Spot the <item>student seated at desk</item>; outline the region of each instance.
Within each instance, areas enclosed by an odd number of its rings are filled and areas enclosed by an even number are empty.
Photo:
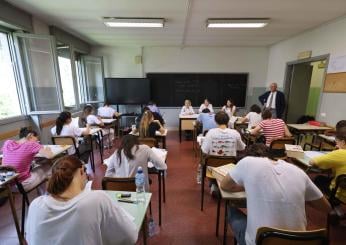
[[[52,169],[52,175],[49,180],[47,190],[50,195],[41,196],[37,198],[30,204],[26,226],[26,239],[29,244],[41,245],[48,244],[72,244],[76,245],[89,244],[135,244],[138,236],[138,229],[127,212],[125,211],[103,191],[92,191],[84,189],[87,179],[85,169],[81,161],[77,158],[73,156],[66,156],[57,160]]]
[[[199,113],[202,113],[204,109],[210,109],[208,110],[212,113],[214,113],[213,107],[212,104],[209,103],[208,99],[205,99],[203,105],[202,103],[199,109]]]
[[[223,106],[221,110],[225,112],[226,112],[229,117],[230,118],[235,115],[236,109],[236,107],[231,99],[229,99],[226,101],[226,105]]]
[[[150,107],[144,107],[142,111],[142,114],[135,119],[136,127],[139,128],[140,124],[140,122],[144,113],[144,112],[149,111],[152,113],[154,118],[154,120],[158,120],[161,124],[162,125],[166,124],[165,123],[164,119],[162,117],[159,113],[155,112],[151,112],[152,111],[148,108]]]
[[[131,135],[126,135],[122,137],[120,146],[109,158],[104,160],[104,162],[107,167],[105,175],[107,177],[135,177],[138,167],[141,166],[146,177],[145,191],[149,191],[148,164],[150,160],[156,168],[164,170],[167,169],[166,163],[154,153],[150,147],[146,145],[140,145],[137,136]]]
[[[147,138],[147,137],[151,138],[155,137],[156,133],[156,131],[158,131],[162,134],[166,133],[165,132],[165,128],[162,125],[159,120],[155,120],[153,115],[151,111],[145,111],[141,119],[139,127],[139,136],[143,138]]]
[[[191,105],[191,101],[189,100],[185,100],[184,103],[184,105],[181,110],[180,115],[193,115],[195,113],[193,107]]]
[[[310,162],[310,164],[318,168],[323,169],[331,169],[334,175],[332,178],[323,175],[319,175],[314,179],[314,183],[321,189],[321,191],[328,195],[330,194],[330,190],[335,187],[335,182],[337,177],[342,174],[346,174],[346,120],[342,120],[337,123],[336,128],[336,134],[335,139],[338,150],[333,151],[324,155],[314,158]],[[342,201],[342,202],[346,203],[346,189],[339,189],[337,193],[336,192],[336,197]]]
[[[246,145],[242,141],[239,132],[233,129],[228,128],[229,117],[227,113],[223,111],[219,111],[219,112],[215,114],[215,121],[218,127],[210,129],[206,135],[206,136],[201,147],[203,153],[211,155],[222,156],[237,156],[237,151],[243,151]]]
[[[19,175],[18,179],[21,183],[25,190],[30,190],[36,186],[46,178],[50,175],[50,167],[49,163],[45,164],[41,164],[30,171],[32,161],[33,161],[36,154],[39,153],[43,156],[50,158],[53,154],[49,147],[43,147],[38,141],[38,134],[34,131],[25,127],[20,129],[19,140],[6,140],[2,148],[3,156],[2,165],[6,166],[10,166],[14,168]],[[40,193],[43,194],[45,189],[39,189]]]
[[[104,126],[104,124],[101,119],[100,117],[94,115],[94,111],[95,111],[93,106],[91,105],[86,105],[83,110],[81,117],[79,118],[80,120],[80,125],[83,127],[85,127],[87,124],[91,126],[97,125],[95,126]]]
[[[262,120],[254,129],[250,130],[251,134],[255,135],[259,134],[261,129],[266,140],[266,146],[270,146],[271,141],[277,138],[287,137],[291,137],[292,136],[285,123],[282,119],[273,119],[272,116],[271,110],[267,109],[265,109],[262,113],[263,122]]]
[[[211,113],[209,109],[207,108],[206,108],[202,111],[203,112],[199,114],[197,118],[197,121],[202,124],[202,132],[204,135],[204,132],[213,128],[216,128],[217,126],[217,125],[215,121],[215,114]]]
[[[84,144],[79,145],[79,142],[78,137],[89,135],[90,131],[90,129],[89,125],[83,130],[72,123],[72,118],[71,113],[67,111],[62,111],[56,120],[56,126],[54,126],[51,130],[51,134],[54,136],[71,136],[75,138],[76,145],[80,150],[80,152],[84,152],[84,151],[87,147],[89,147]],[[75,150],[76,149],[72,148],[68,150],[69,155],[75,154]],[[81,160],[88,162],[88,156],[84,156],[86,157]]]
[[[103,118],[115,118],[119,116],[120,114],[115,110],[111,107],[110,106],[108,102],[106,102],[105,101],[104,106],[98,108],[98,114],[97,112],[98,116],[99,116]]]
[[[255,127],[262,121],[261,108],[256,104],[255,104],[250,107],[250,112],[244,117],[239,120],[240,122],[241,123],[248,122],[248,129],[251,129]]]
[[[233,192],[246,191],[247,215],[235,207],[230,207],[228,221],[232,228],[233,233],[239,245],[255,245],[256,234],[258,228],[265,226],[288,230],[305,231],[307,224],[305,208],[305,203],[309,204],[314,208],[327,214],[330,210],[330,205],[321,192],[313,183],[304,171],[294,165],[281,160],[276,161],[270,159],[268,147],[262,144],[254,144],[249,147],[249,152],[258,152],[260,157],[246,157],[241,160],[234,166],[224,178],[221,183],[221,187],[224,191]]]

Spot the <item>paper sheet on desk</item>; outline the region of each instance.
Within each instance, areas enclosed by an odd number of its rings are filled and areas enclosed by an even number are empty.
[[[317,157],[325,154],[325,152],[311,151],[306,151],[304,152],[306,157],[311,158]]]
[[[165,162],[167,157],[167,151],[165,149],[155,148],[157,147],[153,147],[151,148],[154,153],[163,161]],[[154,167],[153,163],[149,161],[148,164],[148,168],[152,168]]]

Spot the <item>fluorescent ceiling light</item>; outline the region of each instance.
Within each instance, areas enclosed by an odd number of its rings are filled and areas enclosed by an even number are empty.
[[[210,28],[261,28],[267,25],[269,21],[269,18],[260,18],[252,19],[254,18],[250,19],[208,19],[207,22],[207,27]]]
[[[104,17],[103,20],[105,25],[109,27],[125,27],[152,28],[163,28],[164,26],[165,19],[161,18],[126,18],[108,17]]]

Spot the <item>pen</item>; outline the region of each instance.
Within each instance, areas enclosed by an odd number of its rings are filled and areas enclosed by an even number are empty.
[[[134,204],[137,202],[135,201],[134,201],[126,199],[118,199],[118,202],[133,203]]]

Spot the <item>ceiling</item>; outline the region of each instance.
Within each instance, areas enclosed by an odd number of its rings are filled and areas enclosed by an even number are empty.
[[[31,13],[50,25],[55,25],[79,36],[94,45],[111,46],[267,46],[305,31],[337,18],[346,14],[346,0],[61,0],[53,1],[31,0],[9,0],[10,3]],[[107,28],[102,21],[103,16],[116,17],[161,17],[167,20],[164,28],[151,29]],[[259,29],[206,29],[206,18],[270,18],[271,22],[266,27]]]

